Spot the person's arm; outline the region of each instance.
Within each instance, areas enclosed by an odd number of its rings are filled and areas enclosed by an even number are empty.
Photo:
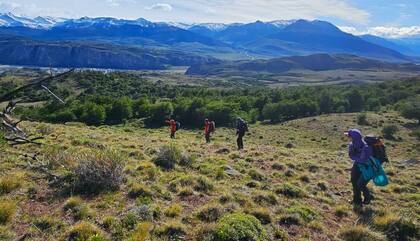
[[[353,144],[350,144],[348,150],[348,152],[350,159],[356,162],[361,162],[360,154],[354,152],[353,148]]]

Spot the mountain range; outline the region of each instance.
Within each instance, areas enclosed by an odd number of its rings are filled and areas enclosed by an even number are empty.
[[[221,62],[205,63],[194,65],[189,68],[186,73],[188,75],[196,75],[211,76],[224,75],[243,76],[252,72],[278,74],[293,70],[309,70],[314,71],[339,70],[390,70],[403,71],[420,72],[420,65],[409,63],[393,63],[370,59],[348,54],[337,54],[333,55],[325,54],[312,54],[314,55],[302,56],[293,56],[269,59],[232,61]]]
[[[182,65],[213,64],[221,62],[216,60],[265,59],[297,55],[307,55],[323,53],[332,54],[348,54],[395,62],[417,62],[420,58],[412,56],[417,55],[418,42],[412,40],[410,45],[373,36],[355,36],[344,32],[332,24],[324,21],[293,20],[265,22],[222,24],[215,23],[199,24],[152,22],[142,18],[130,20],[111,18],[90,18],[70,19],[46,17],[29,18],[8,14],[0,14],[0,34],[2,43],[0,47],[1,63],[23,65],[31,64],[44,66],[47,62],[54,67],[68,67],[73,66],[94,67],[161,69],[164,65]],[[93,58],[94,60],[80,61],[85,58]],[[120,58],[121,63],[117,64],[115,58]],[[38,56],[49,57],[47,61]],[[136,63],[124,65],[123,62]],[[144,60],[145,64],[138,63]]]

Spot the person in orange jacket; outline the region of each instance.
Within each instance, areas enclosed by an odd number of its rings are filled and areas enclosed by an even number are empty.
[[[166,123],[169,124],[170,128],[170,138],[174,139],[175,138],[175,134],[177,130],[177,124],[175,120],[173,119],[168,120],[170,119],[166,120]]]
[[[211,122],[207,119],[205,119],[205,123],[204,128],[206,143],[210,143],[210,128]]]

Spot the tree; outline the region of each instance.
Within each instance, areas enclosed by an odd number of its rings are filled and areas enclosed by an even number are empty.
[[[84,104],[83,108],[83,112],[80,118],[81,121],[89,125],[99,125],[103,123],[104,122],[106,118],[106,114],[105,109],[104,107],[91,102],[88,102]]]
[[[174,109],[172,103],[168,102],[158,102],[156,103],[151,105],[150,108],[150,115],[148,119],[146,120],[146,124],[150,126],[161,126],[165,124],[165,120],[172,117]]]
[[[420,123],[420,104],[418,101],[412,100],[414,101],[410,101],[404,104],[401,109],[401,114],[406,118],[412,119],[416,119],[418,122],[419,125]]]
[[[325,93],[324,92],[321,96],[319,104],[320,112],[324,114],[332,112],[334,103],[332,98],[329,94]]]
[[[133,116],[136,117],[140,118],[147,117],[150,113],[150,101],[146,98],[141,98],[133,102]]]
[[[349,111],[352,112],[359,112],[363,110],[364,104],[364,100],[362,96],[358,90],[354,89],[348,96],[349,107]]]
[[[122,123],[122,122],[131,118],[133,113],[132,105],[132,101],[130,98],[126,97],[122,97],[114,102],[111,109],[110,110],[108,114],[107,112],[108,121],[118,123]]]

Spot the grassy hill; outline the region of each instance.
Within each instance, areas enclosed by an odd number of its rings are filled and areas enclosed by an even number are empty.
[[[356,114],[327,115],[296,120],[277,125],[253,124],[246,138],[244,151],[236,152],[234,129],[218,128],[212,144],[206,145],[201,130],[180,130],[176,140],[170,140],[168,128],[146,129],[136,122],[121,126],[88,127],[77,123],[59,125],[30,122],[23,123],[24,127],[31,133],[45,136],[44,145],[38,146],[12,148],[2,145],[0,155],[0,240],[10,240],[17,238],[24,240],[214,240],[237,240],[233,231],[225,228],[234,224],[248,224],[241,230],[254,234],[254,240],[334,240],[342,238],[349,240],[387,240],[402,240],[411,234],[414,241],[419,232],[419,166],[420,149],[419,142],[411,135],[414,122],[400,117],[394,113],[368,113],[367,119],[370,125],[358,126],[356,122]],[[355,213],[348,202],[351,197],[351,185],[349,181],[349,169],[352,165],[347,156],[347,140],[342,137],[342,132],[351,127],[358,127],[365,133],[381,134],[382,126],[390,124],[397,125],[399,130],[393,140],[386,140],[391,163],[385,167],[392,183],[383,189],[371,186],[377,199],[371,205]],[[177,163],[173,169],[167,170],[155,165],[158,156],[167,158],[173,156]],[[106,173],[121,174],[105,180],[91,174]],[[90,180],[102,180],[106,185],[98,185]],[[161,148],[166,146],[169,150],[162,155]],[[231,239],[222,239],[227,231]],[[37,153],[35,158],[24,156]],[[236,226],[235,230],[239,232],[241,226]]]

